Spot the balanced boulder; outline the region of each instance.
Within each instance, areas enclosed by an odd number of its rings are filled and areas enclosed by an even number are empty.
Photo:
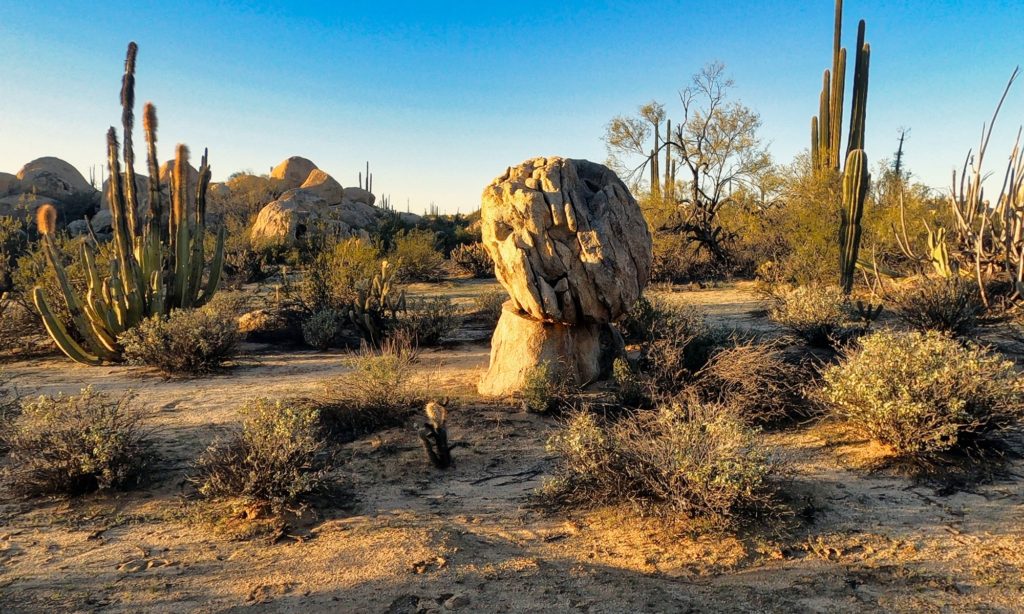
[[[271,178],[281,181],[283,190],[288,190],[300,187],[307,179],[312,171],[317,169],[316,164],[305,158],[298,156],[292,156],[283,161],[271,170]]]
[[[324,199],[330,205],[334,205],[341,204],[344,199],[344,189],[335,179],[325,172],[315,167],[308,175],[300,187],[304,190],[312,193]]]

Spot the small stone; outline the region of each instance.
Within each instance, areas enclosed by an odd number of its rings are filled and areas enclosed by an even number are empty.
[[[467,595],[463,594],[458,594],[451,597],[444,602],[445,609],[450,610],[457,610],[468,606],[471,601]]]

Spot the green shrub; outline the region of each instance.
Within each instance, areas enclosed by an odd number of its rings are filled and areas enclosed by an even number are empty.
[[[613,380],[616,386],[615,393],[617,402],[627,407],[641,407],[646,405],[649,400],[645,384],[639,374],[635,372],[627,360],[623,358],[616,358],[613,363]]]
[[[399,277],[403,280],[409,282],[436,281],[442,279],[445,275],[445,260],[443,254],[437,250],[434,233],[426,230],[410,230],[395,238],[395,248],[389,255],[389,259],[397,263]]]
[[[822,397],[834,413],[871,438],[890,447],[896,454],[905,456],[926,455],[950,449],[966,439],[1017,426],[1024,415],[1024,379],[1016,373],[1012,363],[977,346],[966,346],[940,333],[878,331],[862,339],[859,348],[848,353],[842,362],[825,370]]]
[[[769,311],[771,319],[785,327],[812,346],[821,347],[833,345],[843,333],[846,319],[845,306],[845,297],[840,287],[812,284],[783,291],[775,296]]]
[[[475,297],[474,304],[477,313],[492,326],[496,325],[501,316],[503,305],[510,298],[504,289],[489,290]]]
[[[400,335],[384,341],[378,350],[365,346],[345,362],[352,369],[328,386],[328,399],[322,403],[321,413],[325,424],[335,438],[346,440],[384,428],[400,424],[423,398],[413,383],[414,367],[418,357],[418,348],[407,338]]]
[[[6,475],[12,491],[25,496],[60,494],[76,495],[97,490],[130,488],[139,484],[152,459],[151,441],[141,425],[141,414],[131,406],[127,396],[116,399],[95,391],[90,386],[77,395],[48,397],[43,396],[23,404],[3,434],[4,446],[10,450]]]
[[[356,299],[357,290],[360,284],[367,284],[380,270],[380,258],[378,249],[366,241],[356,238],[349,238],[331,246],[313,260],[307,268],[301,291],[301,301],[307,311],[314,313],[328,309],[343,310],[350,303]]]
[[[727,522],[738,518],[745,512],[769,508],[773,497],[772,479],[780,466],[758,438],[758,432],[725,407],[698,403],[692,399],[663,406],[653,411],[637,411],[612,422],[582,410],[570,416],[564,428],[549,439],[548,450],[557,456],[558,466],[555,477],[547,482],[541,492],[551,500],[562,505],[590,507],[628,503],[647,510]]]
[[[203,308],[190,310],[174,310],[166,319],[158,316],[143,321],[139,326],[120,335],[117,339],[124,349],[124,356],[129,363],[154,367],[169,375],[193,375],[206,373],[219,368],[236,355],[239,336],[237,315],[231,309],[217,309],[214,304]]]
[[[800,384],[807,378],[801,369],[786,360],[780,347],[774,343],[740,342],[715,353],[704,367],[698,371],[695,377],[696,390],[704,401],[726,405],[744,419],[757,423],[766,423],[801,414],[804,407]]]
[[[311,347],[321,351],[326,350],[331,347],[336,346],[348,320],[346,313],[339,310],[325,309],[314,314],[304,321],[302,325],[302,332],[305,343]]]
[[[407,303],[407,309],[405,313],[398,321],[395,328],[411,339],[419,346],[435,346],[446,336],[456,329],[459,323],[458,310],[451,300],[446,297],[433,297],[435,298],[410,299]]]
[[[189,479],[202,497],[215,500],[240,499],[249,505],[277,514],[298,508],[306,496],[315,492],[323,486],[329,467],[328,446],[321,436],[318,411],[312,406],[301,404],[287,404],[258,399],[240,408],[244,418],[241,430],[225,439],[214,441],[199,458]]]
[[[573,382],[565,376],[559,366],[545,360],[528,371],[524,378],[523,385],[520,392],[524,409],[529,412],[544,414],[555,412],[565,408],[571,400],[575,389]]]
[[[619,322],[619,326],[627,339],[649,341],[656,337],[655,326],[659,317],[663,317],[660,311],[664,311],[664,307],[660,302],[652,301],[642,295]]]
[[[487,278],[494,277],[494,264],[486,250],[480,242],[455,247],[451,253],[451,260],[461,269],[475,278]]]
[[[925,277],[905,288],[897,291],[891,299],[894,304],[896,316],[915,329],[922,331],[932,330],[949,333],[955,336],[966,336],[973,332],[978,325],[978,319],[984,311],[984,305],[976,283],[956,277],[948,279],[937,277]]]

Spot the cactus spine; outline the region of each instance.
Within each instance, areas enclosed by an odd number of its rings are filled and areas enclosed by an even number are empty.
[[[75,361],[86,364],[120,360],[122,352],[116,337],[148,317],[166,315],[171,309],[199,306],[208,301],[218,288],[224,255],[224,229],[220,229],[205,286],[202,282],[206,271],[203,242],[205,231],[206,191],[211,177],[206,152],[203,156],[195,195],[187,194],[188,149],[178,146],[171,184],[172,210],[165,216],[161,201],[158,159],[156,155],[156,110],[149,102],[145,105],[143,125],[147,143],[150,178],[150,202],[146,225],[137,219],[138,198],[135,185],[134,152],[132,141],[136,45],[133,41],[128,47],[121,95],[125,169],[122,176],[116,130],[111,126],[107,135],[109,176],[108,199],[110,203],[113,231],[114,257],[107,275],[101,275],[95,264],[95,247],[87,242],[81,246],[81,258],[86,270],[87,290],[83,299],[76,294],[63,267],[63,258],[55,240],[55,210],[49,205],[40,208],[39,226],[43,236],[43,248],[60,284],[63,297],[68,306],[77,335],[72,335],[53,313],[41,288],[34,288],[33,299],[49,333],[61,350]]]
[[[867,96],[869,75],[870,47],[865,41],[866,23],[861,19],[858,26],[850,120],[845,163],[842,167],[842,219],[839,235],[840,257],[840,284],[846,294],[852,290],[861,234],[860,221],[870,179],[864,147]],[[812,165],[815,172],[837,176],[841,169],[841,146],[847,52],[841,45],[842,23],[842,0],[836,0],[835,11],[832,64],[832,69],[824,71],[822,88],[819,99],[819,114],[811,119],[811,151]]]

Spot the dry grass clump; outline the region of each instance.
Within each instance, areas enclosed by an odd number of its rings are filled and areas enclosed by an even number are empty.
[[[921,331],[932,330],[949,333],[955,336],[968,336],[977,328],[979,317],[984,313],[984,306],[976,283],[959,277],[948,278],[926,277],[894,293],[890,300],[894,303],[896,316],[915,329]]]
[[[320,433],[320,422],[317,408],[307,404],[287,404],[258,399],[241,407],[244,421],[239,431],[210,445],[199,458],[189,479],[203,498],[214,500],[240,500],[256,518],[266,512],[276,515],[288,511],[296,511],[302,504],[304,498],[317,491],[324,485],[330,462],[328,446]]]
[[[239,337],[237,316],[232,309],[220,309],[212,305],[200,309],[176,310],[166,317],[155,316],[144,321],[138,326],[120,335],[118,341],[123,346],[125,358],[129,363],[154,367],[169,375],[195,375],[207,373],[219,368],[236,356]]]
[[[5,477],[12,492],[26,496],[57,494],[77,495],[98,490],[131,488],[139,484],[152,460],[151,440],[141,424],[141,413],[131,406],[129,397],[112,398],[88,387],[76,395],[43,396],[23,403],[20,412],[15,414],[2,435],[4,446],[10,451]]]
[[[727,405],[749,421],[764,424],[805,413],[801,385],[807,378],[806,371],[786,360],[780,344],[745,341],[724,349],[714,354],[709,361],[695,376],[695,389],[704,401]]]
[[[849,352],[843,360],[825,371],[822,398],[835,414],[872,439],[888,446],[897,456],[922,457],[949,450],[981,435],[1018,427],[1024,415],[1024,379],[1015,371],[1013,363],[975,345],[965,345],[937,332],[898,332],[882,330],[863,338],[858,349]]]
[[[846,318],[845,297],[840,287],[823,285],[810,284],[783,291],[772,295],[769,313],[770,318],[783,326],[812,346],[823,347],[834,345],[842,335]]]
[[[748,514],[771,509],[774,494],[773,479],[782,466],[758,438],[758,431],[726,407],[684,398],[650,411],[637,411],[612,421],[585,411],[576,412],[569,417],[564,428],[549,440],[548,449],[558,457],[557,474],[543,486],[542,494],[548,500],[561,505],[591,507],[628,503],[645,512],[680,514],[696,519],[707,519],[729,524]]]
[[[413,385],[414,364],[418,359],[419,350],[409,338],[400,335],[383,341],[379,350],[366,346],[346,361],[352,370],[328,387],[328,398],[321,403],[322,420],[333,437],[343,441],[384,428],[401,424],[422,399],[420,392]]]

